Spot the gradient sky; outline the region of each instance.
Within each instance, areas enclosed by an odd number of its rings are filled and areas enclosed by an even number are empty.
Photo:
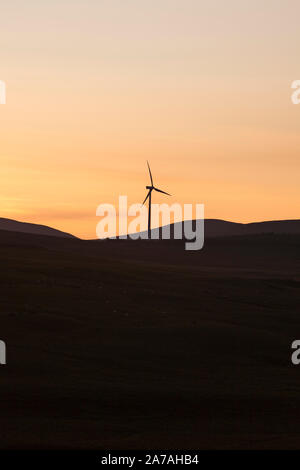
[[[143,201],[148,181],[146,160],[149,159],[157,185],[174,195],[170,202],[205,203],[205,217],[244,222],[299,217],[300,137],[300,107],[291,103],[291,83],[300,77],[300,0],[217,0],[26,0],[11,0],[0,8],[0,79],[7,83],[7,105],[0,105],[0,216],[50,225],[86,238],[95,238],[97,206],[101,203],[117,203],[118,196],[127,194],[130,203]],[[154,202],[166,202],[164,195],[155,194]]]

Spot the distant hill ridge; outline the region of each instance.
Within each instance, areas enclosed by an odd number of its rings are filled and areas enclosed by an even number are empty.
[[[59,230],[43,225],[21,222],[15,220],[4,218],[0,218],[0,230],[27,233],[39,235],[43,235],[59,237],[68,238],[77,238],[72,235],[68,233]]]
[[[287,220],[269,221],[249,223],[239,223],[216,219],[205,219],[204,228],[205,234],[205,238],[238,236],[245,235],[251,235],[271,233],[278,234],[300,234],[300,220]],[[78,238],[71,234],[43,225],[28,223],[5,218],[0,218],[0,230],[17,232],[66,238]],[[158,234],[161,239],[162,227],[156,229],[152,229],[152,237]],[[174,238],[174,226],[181,223],[170,224],[170,230],[171,238]],[[193,227],[195,227],[195,220],[193,220]]]
[[[219,219],[205,219],[204,224],[204,233],[206,238],[248,235],[253,235],[270,233],[279,234],[300,234],[300,220],[290,220],[268,221],[249,223],[239,223],[227,221]],[[162,238],[162,229],[169,227],[167,226],[156,228],[151,230],[151,236],[154,238]],[[181,224],[181,222],[173,224],[170,224],[170,238],[174,239],[174,231],[176,227]],[[195,230],[196,219],[192,221],[193,226],[193,230]],[[140,232],[140,235],[146,235],[148,232]]]
[[[267,233],[282,234],[300,234],[300,220],[289,220],[267,221],[247,223],[240,223],[232,222],[216,219],[206,219],[204,227],[205,232],[205,236],[213,237],[222,236],[247,235]]]

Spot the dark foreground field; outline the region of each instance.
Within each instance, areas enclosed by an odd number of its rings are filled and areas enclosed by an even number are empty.
[[[0,448],[161,448],[300,448],[300,368],[291,364],[291,342],[300,338],[300,236],[269,235],[208,240],[202,252],[185,252],[181,241],[121,241],[91,242],[0,231],[1,280],[0,313],[0,338],[7,343],[7,365],[0,368]]]

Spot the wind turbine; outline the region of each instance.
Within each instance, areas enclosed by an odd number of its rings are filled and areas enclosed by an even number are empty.
[[[155,187],[153,183],[153,180],[151,171],[150,166],[148,160],[147,162],[148,168],[151,182],[151,186],[146,186],[146,188],[148,191],[148,193],[142,205],[144,205],[148,198],[149,198],[148,221],[148,238],[151,238],[151,195],[153,190],[171,196],[170,194]]]

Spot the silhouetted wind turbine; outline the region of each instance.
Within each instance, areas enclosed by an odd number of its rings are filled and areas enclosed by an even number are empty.
[[[151,171],[148,160],[147,163],[149,171],[151,183],[151,186],[146,186],[146,189],[149,190],[147,195],[142,205],[144,205],[148,198],[149,198],[148,221],[148,237],[151,238],[151,195],[153,190],[171,196],[170,194],[155,187],[153,183],[153,180]]]

